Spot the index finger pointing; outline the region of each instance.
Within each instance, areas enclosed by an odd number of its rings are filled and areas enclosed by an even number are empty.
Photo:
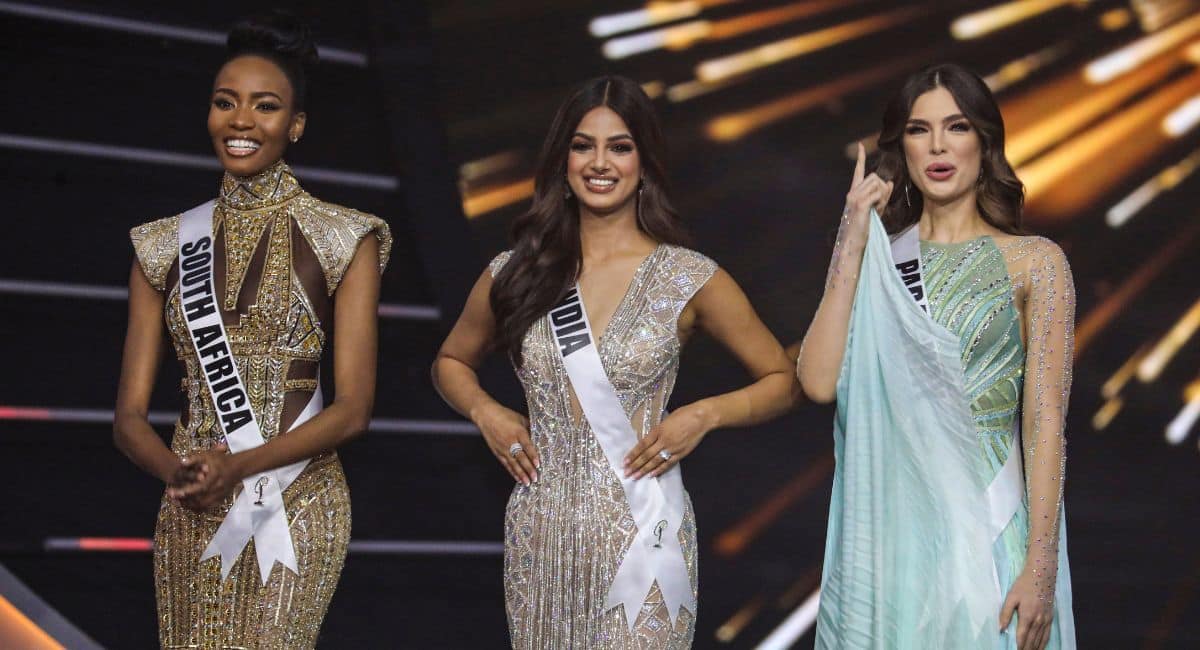
[[[860,141],[857,145],[857,157],[851,187],[851,189],[858,186],[865,178],[865,173],[866,159],[865,148]]]

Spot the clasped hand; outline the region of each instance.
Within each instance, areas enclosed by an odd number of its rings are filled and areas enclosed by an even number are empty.
[[[180,464],[168,485],[166,495],[173,501],[186,508],[199,512],[210,509],[220,503],[233,493],[240,479],[236,474],[227,445],[223,442],[209,449],[191,454],[182,458]]]

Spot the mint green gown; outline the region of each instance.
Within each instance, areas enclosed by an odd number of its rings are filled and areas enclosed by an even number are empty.
[[[1038,589],[1054,600],[1055,614],[1048,647],[1056,650],[1076,648],[1062,501],[1065,460],[1063,426],[1070,380],[1074,295],[1066,259],[1055,244],[1038,237],[1006,238],[1003,250],[991,236],[949,245],[921,242],[922,276],[930,313],[926,314],[911,297],[893,266],[886,232],[874,216],[851,317],[850,333],[838,387],[835,427],[835,475],[817,628],[816,648],[946,649],[1016,649],[1016,620],[1001,634],[997,620],[1005,596],[1030,556],[1037,563]],[[1025,468],[1010,485],[1021,505],[997,515],[988,491],[1014,453]]]

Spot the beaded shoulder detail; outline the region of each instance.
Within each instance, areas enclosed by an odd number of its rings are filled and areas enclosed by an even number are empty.
[[[488,266],[493,279],[498,276],[501,271],[510,259],[512,254],[512,250],[507,250],[498,254],[490,261]]]
[[[176,215],[142,224],[131,229],[130,236],[138,262],[146,278],[155,289],[161,292],[165,290],[165,281],[171,266],[178,254],[178,235],[180,216]]]
[[[339,205],[318,200],[307,194],[302,194],[296,201],[292,216],[319,259],[326,279],[328,293],[332,294],[340,283],[362,239],[373,232],[379,242],[379,271],[383,272],[389,259],[392,245],[392,236],[388,224],[376,216]]]

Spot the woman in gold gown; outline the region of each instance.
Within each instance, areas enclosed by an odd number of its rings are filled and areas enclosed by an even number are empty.
[[[532,208],[514,223],[514,249],[498,256],[481,276],[433,365],[434,382],[448,403],[478,425],[491,451],[517,481],[505,515],[504,585],[511,642],[514,648],[689,648],[694,637],[698,549],[694,514],[675,467],[714,428],[746,426],[788,410],[799,392],[782,347],[761,322],[738,284],[709,258],[685,247],[682,226],[666,197],[662,136],[650,101],[635,81],[605,76],[585,83],[558,111],[543,147]],[[584,418],[579,387],[555,338],[563,330],[547,314],[566,296],[570,302],[574,285],[596,335],[594,350],[615,394],[608,423],[625,421],[627,437],[605,438],[591,413]],[[667,415],[666,408],[677,375],[681,345],[698,328],[712,334],[745,365],[754,382],[741,389],[684,405]],[[496,402],[480,386],[475,370],[494,346],[509,352],[526,393],[528,419]],[[679,506],[673,524],[641,528],[631,501],[636,482],[676,481]],[[616,594],[626,558],[650,544],[671,546],[675,571],[647,573],[645,565],[629,574],[638,587]],[[677,545],[661,533],[676,529]]]
[[[215,78],[208,117],[209,136],[225,171],[212,217],[214,294],[236,366],[266,444],[229,454],[180,303],[178,252],[180,215],[150,222],[131,230],[136,257],[130,276],[130,312],[114,426],[114,442],[133,462],[167,484],[156,526],[154,559],[160,645],[165,648],[313,648],[344,562],[351,530],[348,487],[334,448],[367,429],[374,396],[378,291],[392,241],[387,224],[373,216],[316,199],[303,190],[282,156],[289,143],[298,141],[304,132],[305,69],[317,56],[306,27],[289,15],[277,12],[241,21],[230,34],[227,59]],[[220,558],[199,559],[233,504],[242,479],[307,459],[311,460],[282,495],[298,570],[274,563],[263,582],[251,540],[223,580]],[[160,358],[165,327],[182,367],[186,406],[168,449],[146,419]],[[298,426],[293,425],[318,388],[318,366],[332,331],[336,398],[323,411]]]

